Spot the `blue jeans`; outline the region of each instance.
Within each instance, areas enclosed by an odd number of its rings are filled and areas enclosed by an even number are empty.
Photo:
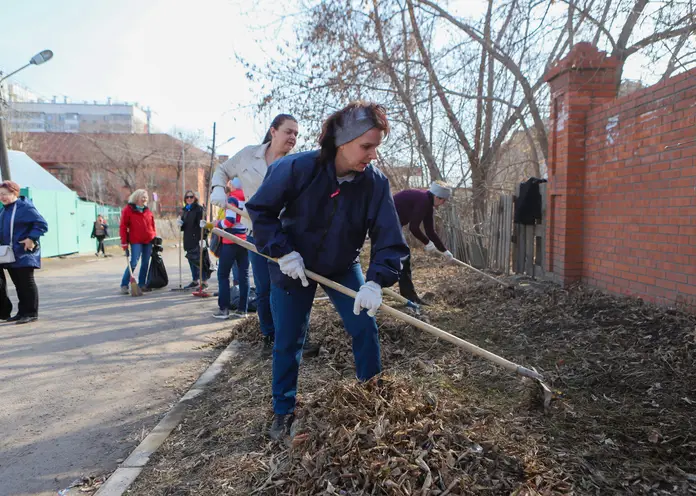
[[[249,266],[248,253],[246,249],[236,244],[223,244],[221,249],[218,266],[218,305],[221,310],[230,309],[230,275],[233,265],[236,263],[239,273],[240,298],[239,302],[238,311],[243,312],[247,311],[249,293]]]
[[[276,332],[273,354],[273,370],[272,391],[274,414],[288,414],[294,412],[299,368],[302,356],[302,352],[317,284],[310,281],[310,287],[300,287],[287,291],[273,285],[271,291],[271,303]],[[327,287],[323,287],[341,318],[348,334],[352,337],[352,347],[358,380],[365,381],[378,374],[381,370],[380,348],[378,330],[375,318],[368,316],[364,309],[357,317],[353,312],[354,299]],[[354,264],[350,269],[333,280],[356,291],[365,281],[359,264]]]
[[[140,287],[144,287],[148,281],[146,280],[148,272],[150,259],[152,250],[152,244],[132,244],[130,247],[130,265],[133,270],[136,268],[139,258],[141,263],[138,280],[138,284]],[[121,284],[122,288],[128,286],[130,281],[130,272],[127,267],[124,273]]]
[[[256,296],[257,314],[259,319],[261,331],[264,336],[275,335],[274,319],[271,310],[271,302],[270,298],[271,292],[271,284],[268,266],[270,262],[265,258],[255,253],[249,252],[249,257],[252,268],[256,290]],[[250,243],[254,244],[254,240],[252,236],[248,234],[247,239]]]

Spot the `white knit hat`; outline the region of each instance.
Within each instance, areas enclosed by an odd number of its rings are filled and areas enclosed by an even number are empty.
[[[452,191],[450,186],[445,183],[441,181],[435,181],[431,183],[429,191],[435,196],[444,199],[449,199],[451,195]]]

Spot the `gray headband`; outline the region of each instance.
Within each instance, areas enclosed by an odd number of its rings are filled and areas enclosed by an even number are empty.
[[[357,108],[346,113],[343,117],[343,123],[341,126],[337,125],[335,135],[335,145],[338,147],[355,139],[362,135],[374,127],[375,123],[369,112],[364,108]]]
[[[435,196],[444,199],[448,199],[451,195],[451,188],[441,185],[435,182],[432,182],[429,191]]]

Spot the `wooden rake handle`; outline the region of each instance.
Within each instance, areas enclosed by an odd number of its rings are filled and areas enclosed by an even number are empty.
[[[507,288],[513,287],[511,285],[492,276],[464,262],[453,257],[452,261],[457,264],[464,267],[469,269]]]
[[[385,313],[468,351],[473,354],[490,361],[506,369],[523,376],[542,381],[543,377],[537,372],[517,364],[490,352],[436,327],[424,322],[382,303],[379,309]],[[325,277],[305,269],[306,276],[314,281],[337,291],[352,298],[356,298],[356,292]],[[254,245],[216,227],[213,232],[249,250],[277,263],[277,260],[258,252]]]
[[[383,293],[412,308],[419,310],[419,305],[409,300],[398,293],[394,291],[389,288],[382,288]],[[248,213],[232,205],[228,205],[228,207],[239,215],[243,217],[251,222],[251,219]]]

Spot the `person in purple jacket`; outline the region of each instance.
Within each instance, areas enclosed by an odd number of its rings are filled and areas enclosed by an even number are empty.
[[[441,181],[436,181],[431,184],[429,191],[414,189],[404,190],[394,195],[394,202],[401,226],[409,225],[410,232],[425,245],[424,248],[426,252],[431,252],[437,249],[449,261],[453,259],[452,253],[448,251],[434,230],[434,209],[444,204],[451,196],[451,187]],[[403,266],[399,281],[400,294],[415,303],[423,303],[416,293],[412,280],[410,259],[410,255],[403,262]],[[420,224],[424,224],[425,234],[420,229]]]

